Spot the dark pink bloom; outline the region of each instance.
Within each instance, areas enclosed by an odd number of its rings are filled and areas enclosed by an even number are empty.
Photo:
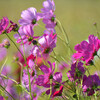
[[[9,21],[7,17],[3,17],[3,19],[1,19],[0,24],[0,34],[2,34],[7,28],[9,24]]]
[[[35,62],[34,62],[36,58],[32,53],[30,56],[29,54],[29,57],[27,59],[27,64],[31,69],[35,64]]]
[[[51,62],[48,62],[50,66],[50,68],[49,68],[45,65],[41,65],[40,67],[41,71],[45,74],[41,75],[40,74],[36,80],[36,83],[37,85],[46,87],[50,86],[50,79],[53,79],[53,76],[55,68],[55,63],[51,64]]]
[[[87,77],[88,76],[84,75],[83,80],[83,86],[82,87],[84,91],[82,91],[88,94],[88,96],[94,95],[92,94],[96,93],[94,92],[100,90],[100,88],[97,87],[100,86],[100,80],[98,75],[94,74],[95,75],[91,75]]]
[[[12,31],[18,31],[18,25],[15,23],[11,21],[10,20],[11,25],[7,28],[6,32],[9,33]]]
[[[76,65],[76,62],[71,65],[71,70],[68,71],[67,75],[70,81],[74,81],[78,79],[79,82],[80,80],[84,74],[85,72],[85,68],[83,67],[83,63],[82,62],[78,62]]]
[[[19,32],[19,34],[16,34],[14,36],[17,39],[17,43],[20,43],[20,42],[25,44],[26,43],[29,42],[29,44],[32,43],[33,40],[38,38],[38,36],[34,36],[34,33],[31,25],[27,25],[23,27],[22,25],[19,29],[18,32]],[[20,34],[20,36],[19,35]],[[20,36],[22,36],[20,37]],[[22,41],[24,41],[22,42]]]
[[[97,55],[97,51],[99,50],[100,46],[100,41],[96,36],[92,35],[91,34],[88,38],[88,42],[86,41],[82,41],[79,45],[78,43],[75,47],[75,50],[78,52],[74,53],[73,57],[76,59],[78,59],[82,60],[86,62],[86,64],[91,64],[92,60],[93,60],[95,55]]]
[[[53,75],[53,79],[51,85],[52,83],[52,89],[51,98],[53,98],[57,96],[62,96],[63,88],[63,86],[61,86],[65,83],[63,82],[62,81],[62,73],[61,72],[57,72]],[[46,92],[47,95],[50,94],[50,90],[49,88]],[[49,87],[50,89],[50,86]]]
[[[63,88],[63,86],[60,86],[60,89],[58,91],[54,92],[53,97],[60,96],[62,96]]]

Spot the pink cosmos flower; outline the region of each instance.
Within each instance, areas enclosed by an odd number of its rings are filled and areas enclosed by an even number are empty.
[[[45,27],[48,29],[46,30],[53,31],[55,34],[55,29],[54,28],[56,25],[55,17],[54,13],[55,9],[55,5],[53,0],[48,0],[43,2],[43,7],[45,7],[41,9],[43,18],[43,23],[47,25]]]
[[[25,44],[25,43],[29,42],[29,44],[31,44],[33,40],[38,38],[38,36],[34,36],[34,33],[31,25],[27,25],[23,27],[23,26],[20,27],[18,31],[19,33],[19,34],[15,34],[14,36],[17,40],[17,43],[21,43],[19,42],[23,43]],[[20,36],[18,35],[20,34]],[[21,36],[21,38],[19,37]],[[23,41],[24,42],[22,42],[22,41]]]
[[[55,68],[55,63],[51,64],[52,63],[48,62],[50,66],[50,68],[48,68],[48,67],[44,65],[40,66],[41,71],[45,74],[41,75],[39,75],[37,79],[36,77],[36,84],[40,86],[42,86],[46,88],[49,88],[47,91],[46,89],[46,94],[49,95],[50,93],[50,80],[50,78],[52,82],[51,85],[52,89],[51,98],[54,98],[56,96],[61,96],[62,95],[63,87],[61,84],[63,84],[62,79],[62,74],[63,73],[59,72],[54,73]],[[56,90],[60,89],[59,90],[59,91]],[[52,68],[53,66],[54,68]]]
[[[40,18],[38,14],[36,9],[32,7],[31,7],[26,10],[22,11],[21,15],[22,19],[19,20],[20,25],[25,25],[23,26],[28,25],[32,24],[30,25],[35,25],[36,23]]]
[[[63,88],[63,87],[64,82],[62,82],[62,73],[60,72],[55,72],[54,76],[53,74],[53,79],[51,85],[52,83],[51,88],[52,86],[52,92],[50,97],[53,98],[57,96],[62,96]],[[50,94],[50,90],[49,88],[46,92],[47,96],[48,95]],[[50,86],[49,87],[50,89]]]
[[[3,17],[3,19],[1,19],[0,26],[0,34],[4,33],[2,32],[9,33],[13,30],[13,31],[17,31],[18,29],[18,25],[15,23],[11,21],[10,22],[11,24],[8,28],[9,22],[9,21],[7,17]]]
[[[90,96],[94,94],[96,90],[97,91],[100,90],[100,88],[97,87],[100,86],[100,80],[98,75],[94,74],[95,75],[89,75],[88,77],[85,75],[84,74],[83,81],[83,85],[82,83],[83,86],[82,87],[84,91],[83,92],[88,94],[88,96]]]
[[[56,45],[56,38],[57,40],[56,33],[54,36],[53,33],[50,34],[45,34],[39,38],[38,43],[39,41],[40,47],[41,52],[42,50],[42,55],[46,55],[50,54],[53,50],[54,47],[55,49]]]
[[[45,65],[41,65],[40,67],[41,71],[45,74],[41,75],[39,75],[37,79],[36,77],[36,83],[37,85],[46,87],[50,86],[50,79],[53,79],[53,76],[55,68],[55,63],[51,64],[52,63],[48,61],[48,63],[50,66],[50,68],[49,68]]]
[[[5,31],[9,24],[9,21],[7,17],[3,17],[3,19],[1,19],[0,24],[0,34],[1,34]]]
[[[55,4],[53,0],[48,0],[43,2],[43,7],[45,7],[40,10],[43,12],[49,13],[47,12],[51,11],[54,12],[55,10]]]
[[[7,28],[6,32],[9,33],[12,31],[18,31],[18,25],[15,23],[11,21],[10,20],[11,25]]]
[[[27,64],[31,69],[35,64],[35,62],[34,62],[36,58],[32,53],[30,56],[29,54],[29,57],[27,59]]]
[[[82,60],[86,62],[86,64],[91,64],[92,60],[93,60],[95,55],[97,55],[97,51],[99,50],[100,46],[100,41],[96,36],[92,35],[91,34],[88,38],[88,42],[86,41],[82,41],[79,45],[78,43],[75,47],[75,50],[78,52],[74,53],[73,57],[76,59],[78,59]]]
[[[71,70],[68,71],[67,75],[70,81],[74,81],[78,79],[79,82],[80,80],[84,74],[85,72],[85,68],[83,67],[83,63],[82,62],[78,62],[77,66],[76,63],[76,62],[71,65]]]

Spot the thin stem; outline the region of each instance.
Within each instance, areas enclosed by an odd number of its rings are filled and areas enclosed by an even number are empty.
[[[72,53],[73,53],[73,51],[70,46],[69,41],[68,35],[67,34],[63,26],[60,21],[56,18],[57,21],[60,26],[59,29],[61,30],[66,40],[66,44],[69,48]],[[62,29],[60,29],[60,28],[61,28]]]
[[[12,81],[17,84],[18,84],[15,80],[6,76],[2,74],[0,76],[6,78],[4,79],[8,79]]]
[[[0,88],[4,90],[13,100],[15,100],[13,96],[1,85],[0,84]]]
[[[97,100],[96,91],[95,89],[95,100]]]
[[[99,34],[97,24],[96,22],[94,25],[96,29],[96,32],[99,39]]]
[[[5,33],[7,36],[12,42],[15,46],[22,56],[24,58],[23,54],[22,53],[15,43],[9,36],[7,33]]]
[[[2,70],[8,59],[7,57],[6,59],[2,66],[0,70],[0,74],[1,74]]]
[[[29,84],[29,88],[31,100],[32,100],[31,88],[30,75],[27,63],[25,56],[24,46],[24,42],[23,44],[23,50],[24,56],[23,57],[26,64],[28,74]],[[21,84],[22,82],[22,76],[23,68],[21,68],[21,77],[20,75],[21,79]],[[23,42],[21,35],[19,33],[18,31],[18,33],[20,37],[22,42]]]
[[[51,86],[52,88],[52,79],[50,79],[50,89],[49,100],[51,98],[52,90]]]

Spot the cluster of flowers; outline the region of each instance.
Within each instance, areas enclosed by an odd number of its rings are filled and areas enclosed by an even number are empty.
[[[0,91],[1,93],[0,100],[4,100],[4,98],[20,100],[36,100],[40,97],[44,95],[49,95],[49,98],[53,99],[57,97],[61,97],[61,99],[71,99],[70,97],[76,98],[76,100],[79,100],[83,95],[83,99],[84,98],[88,96],[93,96],[95,93],[95,97],[96,99],[99,95],[100,85],[100,79],[98,75],[99,74],[90,75],[88,69],[89,65],[94,65],[93,61],[95,56],[99,56],[98,55],[97,53],[100,47],[100,41],[97,36],[91,35],[89,36],[88,41],[83,41],[75,46],[76,53],[75,53],[71,56],[75,59],[73,60],[72,60],[70,65],[69,65],[65,62],[62,63],[58,65],[59,72],[58,70],[57,72],[56,66],[56,62],[51,63],[50,58],[55,58],[56,61],[58,61],[56,57],[51,57],[51,53],[55,51],[53,50],[56,46],[57,38],[57,36],[55,28],[58,24],[54,13],[55,9],[55,4],[53,0],[48,0],[43,2],[43,9],[42,7],[40,14],[35,8],[31,7],[26,10],[22,11],[21,15],[22,19],[19,20],[20,28],[17,24],[10,21],[11,24],[8,28],[9,22],[9,21],[7,17],[3,17],[0,22],[0,34],[6,34],[11,41],[12,41],[8,33],[12,32],[13,31],[18,33],[14,35],[15,39],[17,39],[16,43],[20,43],[20,50],[17,46],[14,42],[13,42],[16,47],[17,47],[18,51],[14,56],[14,59],[17,63],[19,67],[17,71],[15,72],[20,76],[15,80],[13,80],[11,75],[7,74],[11,72],[7,69],[8,67],[1,68],[0,75]],[[0,45],[0,60],[1,60],[5,57],[7,53],[6,50],[10,47],[10,43],[8,39],[5,39]],[[40,26],[39,21],[40,19],[45,24],[45,28],[44,33],[42,36],[35,36],[33,31],[35,26]],[[62,71],[67,73],[66,78],[62,79],[63,77]],[[20,93],[17,90],[16,86],[22,90]],[[76,91],[80,88],[82,94],[78,94],[81,93]],[[2,90],[7,93],[6,94],[2,94],[1,89]],[[71,93],[68,92],[71,91]]]

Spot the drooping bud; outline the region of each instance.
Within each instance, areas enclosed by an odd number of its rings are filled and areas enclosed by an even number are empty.
[[[8,49],[10,45],[10,43],[8,39],[3,40],[3,43],[2,43],[4,47]]]

